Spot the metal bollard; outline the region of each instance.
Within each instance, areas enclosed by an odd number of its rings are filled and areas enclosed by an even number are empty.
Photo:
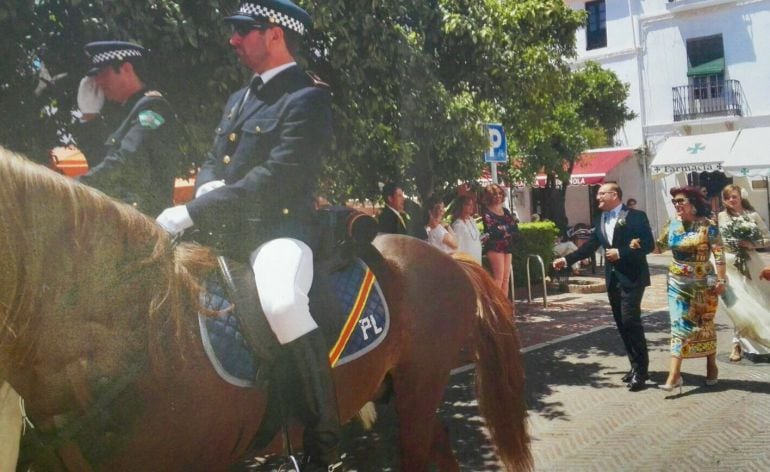
[[[527,276],[528,302],[532,302],[531,286],[530,265],[530,260],[534,258],[538,261],[541,271],[541,276],[543,288],[543,306],[547,308],[547,290],[545,274],[545,268],[543,260],[541,256],[534,254],[528,254],[526,268]]]

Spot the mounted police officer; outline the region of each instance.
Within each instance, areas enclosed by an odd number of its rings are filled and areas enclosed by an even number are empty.
[[[218,236],[224,252],[232,256],[248,258],[253,269],[263,311],[280,344],[290,353],[302,385],[305,413],[305,470],[333,470],[338,464],[339,421],[326,344],[310,312],[308,294],[313,278],[313,255],[311,248],[316,242],[313,197],[322,166],[322,159],[330,144],[332,136],[331,98],[327,86],[299,68],[294,59],[301,39],[311,24],[309,14],[289,0],[248,0],[242,2],[238,11],[224,19],[234,28],[229,42],[242,63],[254,73],[249,85],[231,95],[215,133],[213,146],[197,177],[195,199],[185,205],[167,208],[156,221],[172,235],[194,226],[201,232]]]
[[[143,213],[154,216],[172,203],[177,162],[171,157],[178,154],[178,129],[175,117],[168,102],[159,92],[148,89],[144,78],[146,69],[144,62],[146,50],[137,44],[119,41],[101,41],[87,44],[84,49],[92,67],[81,81],[78,93],[78,104],[82,114],[82,121],[91,123],[90,127],[101,118],[99,114],[105,99],[118,105],[124,114],[122,121],[106,138],[102,133],[95,133],[102,145],[95,146],[85,146],[91,170],[80,177],[80,181],[134,206]],[[113,115],[112,120],[117,123]]]

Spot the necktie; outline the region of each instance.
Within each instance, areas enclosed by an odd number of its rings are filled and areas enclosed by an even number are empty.
[[[263,80],[259,75],[255,75],[251,80],[249,84],[249,88],[245,91],[242,99],[239,105],[237,113],[239,115],[243,109],[245,105],[249,100],[252,96],[256,94],[263,84]]]
[[[262,86],[264,83],[260,75],[256,75],[251,79],[249,89],[250,87],[250,93],[252,94],[256,94]]]

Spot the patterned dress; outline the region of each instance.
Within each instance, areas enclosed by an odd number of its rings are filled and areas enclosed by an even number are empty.
[[[511,253],[513,246],[513,233],[518,232],[518,226],[512,214],[507,208],[503,208],[503,215],[499,215],[487,209],[483,210],[482,217],[484,231],[489,236],[483,245],[483,249],[484,253],[491,251],[503,253]]]
[[[659,246],[671,248],[673,257],[668,276],[668,298],[671,327],[671,356],[685,358],[703,357],[716,353],[716,335],[714,320],[719,298],[713,289],[716,279],[714,267],[708,259],[713,252],[716,264],[725,264],[725,258],[718,226],[712,221],[706,218],[697,218],[695,221],[684,223],[678,219],[671,220],[658,241]]]

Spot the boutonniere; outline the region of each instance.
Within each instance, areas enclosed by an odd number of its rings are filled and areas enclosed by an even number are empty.
[[[626,226],[626,222],[625,218],[621,217],[620,217],[617,222],[616,225],[618,227],[622,227]]]

